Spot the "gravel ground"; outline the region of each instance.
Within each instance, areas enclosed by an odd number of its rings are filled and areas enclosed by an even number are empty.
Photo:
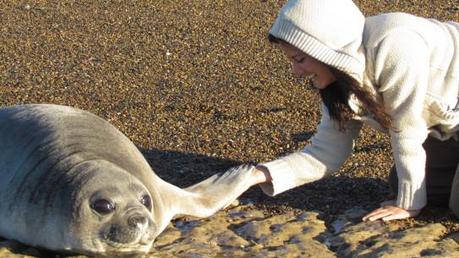
[[[186,186],[238,164],[263,162],[302,148],[314,132],[320,115],[317,93],[303,81],[293,77],[287,60],[266,41],[266,33],[284,1],[265,0],[135,1],[19,1],[2,0],[0,5],[0,102],[2,106],[25,103],[51,103],[69,105],[88,110],[110,121],[128,136],[143,152],[157,173],[166,180],[180,186]],[[336,176],[289,191],[275,198],[265,197],[258,188],[251,189],[242,197],[266,213],[278,214],[291,210],[320,210],[327,222],[345,210],[357,206],[367,209],[375,208],[389,191],[385,180],[392,161],[387,137],[366,127],[357,143],[355,153]],[[459,20],[459,5],[457,0],[388,0],[382,1],[358,0],[358,4],[366,15],[392,11],[402,11],[443,20]],[[430,206],[417,220],[410,219],[397,222],[407,227],[436,221],[446,225],[450,231],[458,231],[459,224],[447,210]]]

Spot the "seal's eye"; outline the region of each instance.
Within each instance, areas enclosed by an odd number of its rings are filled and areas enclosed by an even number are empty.
[[[152,206],[151,200],[150,196],[146,195],[143,195],[140,200],[141,203],[149,210],[151,210]]]
[[[91,204],[91,208],[100,214],[105,215],[110,213],[114,211],[115,209],[115,205],[111,202],[105,199],[100,199],[96,200]]]

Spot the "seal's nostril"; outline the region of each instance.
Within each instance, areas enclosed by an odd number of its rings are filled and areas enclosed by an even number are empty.
[[[148,222],[148,221],[147,217],[139,215],[132,215],[128,220],[128,225],[132,227],[140,227],[145,226]]]

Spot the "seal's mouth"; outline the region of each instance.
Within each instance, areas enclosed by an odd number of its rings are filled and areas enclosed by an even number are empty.
[[[123,255],[138,254],[145,254],[149,252],[153,243],[153,241],[147,242],[139,240],[140,241],[129,243],[121,243],[108,240],[104,240],[103,242],[105,246],[105,252],[102,252],[106,255],[115,256]]]
[[[141,238],[139,241],[135,241],[131,243],[124,243],[116,242],[109,240],[104,240],[104,243],[107,245],[117,249],[128,247],[128,248],[132,248],[145,246],[149,246],[154,242],[152,241],[143,241]]]
[[[100,232],[100,240],[106,247],[107,252],[111,252],[127,254],[132,253],[147,253],[150,249],[154,241],[154,237],[151,228],[147,227],[141,228],[134,228],[113,224],[108,226]]]

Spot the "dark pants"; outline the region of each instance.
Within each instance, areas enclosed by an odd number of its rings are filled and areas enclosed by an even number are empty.
[[[426,177],[427,199],[429,204],[449,206],[456,216],[459,217],[459,142],[452,139],[445,141],[441,141],[431,137],[430,136],[423,144],[427,156],[426,165]],[[398,180],[395,165],[391,170],[389,177],[389,182],[392,194],[397,194],[398,184]]]

